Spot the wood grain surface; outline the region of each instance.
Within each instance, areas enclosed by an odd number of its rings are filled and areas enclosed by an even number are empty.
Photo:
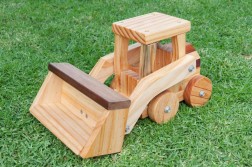
[[[143,44],[149,44],[178,35],[190,31],[191,26],[189,21],[175,17],[164,14],[162,13],[154,12],[148,14],[128,19],[120,21],[113,23],[112,28],[114,33],[127,38],[130,39],[134,40]]]

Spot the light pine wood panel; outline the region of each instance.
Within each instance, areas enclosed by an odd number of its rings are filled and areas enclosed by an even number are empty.
[[[85,146],[81,152],[80,154],[83,158],[87,158],[101,155],[114,153],[122,151],[121,150],[125,134],[126,122],[128,114],[128,109],[120,109],[122,110],[118,110],[110,111],[105,119],[101,121],[101,124],[98,124],[94,131],[93,136],[91,136],[90,140]]]
[[[41,106],[44,110],[48,112],[46,114],[53,118],[56,122],[57,120],[58,126],[59,126],[63,128],[82,146],[86,144],[87,141],[90,134],[86,133],[76,122],[75,119],[73,119],[66,114],[64,113],[68,112],[65,107],[61,106],[61,104],[52,104],[48,105],[43,105]],[[58,107],[59,106],[61,107]]]
[[[176,36],[172,37],[172,46],[173,50],[172,53],[172,57],[173,61],[175,61],[180,58],[184,56],[185,56],[186,52],[186,34],[184,33],[185,34],[180,34]]]
[[[120,93],[121,93],[128,97],[128,95],[129,97],[136,86],[138,82],[139,79],[139,75],[133,71],[131,70],[126,70],[121,73],[121,89]]]
[[[107,112],[107,110],[103,107],[102,106],[97,104],[96,102],[89,98],[85,95],[81,93],[76,89],[67,83],[64,83],[62,88],[63,94],[62,99],[65,98],[70,102],[72,103],[72,105],[78,108],[80,112],[83,111],[84,115],[88,114],[87,115],[87,117],[95,121],[98,121],[103,114]]]
[[[92,69],[89,74],[91,76],[99,81],[103,83],[107,80],[107,78],[113,74],[114,72],[113,66],[114,60],[114,53],[111,53],[105,56],[101,57]]]
[[[79,155],[79,154],[84,158],[92,157],[111,153],[120,152],[122,146],[125,133],[125,130],[128,113],[128,108],[124,109],[112,110],[107,110],[89,98],[67,83],[62,84],[62,92],[61,103],[52,103],[40,105],[35,105],[31,111],[32,114],[46,127],[68,147],[76,154]]]
[[[76,140],[72,134],[63,127],[61,125],[58,120],[52,117],[49,112],[53,112],[51,110],[45,109],[40,105],[36,105],[31,112],[33,115],[35,117],[48,129],[59,139],[69,148],[76,154],[78,155],[83,146]]]
[[[51,72],[49,72],[45,78],[43,83],[38,92],[35,98],[34,99],[34,100],[29,110],[31,111],[32,110],[34,106],[38,104],[40,99],[45,91],[47,86],[50,82],[50,81],[54,74]]]
[[[95,120],[89,121],[92,120],[84,115],[84,113],[80,113],[80,111],[75,108],[72,104],[66,105],[62,103],[60,105],[58,104],[55,105],[62,110],[66,115],[67,116],[73,120],[75,120],[75,123],[79,125],[82,129],[83,130],[81,130],[83,134],[88,134],[85,136],[89,136],[92,132],[92,131],[96,125],[97,122],[93,121]],[[75,113],[74,114],[74,109],[77,112]],[[78,117],[77,115],[78,113]],[[86,137],[85,139],[87,139]]]
[[[60,102],[60,98],[62,89],[62,85],[63,81],[56,75],[49,71],[48,75],[46,76],[45,80],[42,85],[31,106],[31,108],[35,105],[40,104],[55,103]]]
[[[128,57],[127,59],[128,47],[129,39],[115,34],[115,39],[114,56],[114,71],[115,75],[114,79],[115,89],[119,91],[120,91],[120,75],[123,70],[127,70],[128,68]]]
[[[119,77],[121,77],[121,81],[120,92],[121,93],[126,96],[128,96],[128,81],[129,79],[128,78],[129,70],[126,70],[121,72],[121,76]]]
[[[157,47],[157,52],[155,62],[154,72],[155,71],[171,63],[172,62],[171,47],[170,48],[166,48],[165,45],[158,44]],[[171,50],[168,50],[169,49]]]
[[[131,45],[129,45],[128,50],[128,55],[127,53],[128,60],[128,64],[131,65],[139,62],[140,51],[141,45],[140,43],[135,43]]]
[[[156,12],[152,13],[136,17],[120,21],[113,23],[112,28],[114,33],[123,36],[127,38],[132,39],[143,44],[149,44],[165,39],[184,33],[188,32],[190,29],[190,22],[186,20],[167,15],[162,13],[161,13]]]
[[[138,83],[140,79],[139,75],[135,72],[133,71],[131,71],[130,75],[128,75],[129,80],[128,85],[128,95],[130,96],[134,90]]]
[[[142,45],[141,48],[140,55],[140,59],[139,72],[140,78],[144,78],[142,77],[146,76],[154,71],[155,61],[157,49],[157,43],[153,43],[153,44],[146,45]]]
[[[74,98],[69,97],[69,95],[63,94],[61,100],[61,104],[67,108],[69,112],[69,116],[70,115],[77,117],[76,120],[80,120],[85,124],[84,128],[87,128],[87,132],[88,131],[96,126],[97,120],[99,120],[99,119],[96,114],[95,116],[92,112],[92,114],[89,114],[89,110],[84,110],[86,107],[82,104],[75,101],[74,102]]]
[[[183,97],[184,93],[184,90],[180,90],[182,91],[178,91],[177,94],[177,98],[178,98],[180,102],[184,100],[184,95]]]

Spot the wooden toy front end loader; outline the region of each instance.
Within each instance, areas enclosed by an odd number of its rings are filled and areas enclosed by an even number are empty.
[[[115,34],[115,45],[114,52],[105,56],[100,59],[92,70],[88,75],[68,63],[49,63],[49,72],[30,109],[31,113],[45,126],[76,154],[84,158],[120,152],[122,147],[125,134],[130,133],[139,118],[149,117],[154,121],[158,123],[165,123],[175,116],[178,110],[180,101],[184,101],[191,106],[202,106],[209,100],[212,90],[212,85],[210,79],[200,75],[200,57],[191,44],[186,43],[186,34],[190,29],[190,22],[182,19],[156,12],[113,23],[112,27]],[[111,75],[114,75],[110,88],[103,84]],[[172,44],[161,44],[160,41],[164,40],[171,38]],[[138,42],[129,46],[130,40]]]

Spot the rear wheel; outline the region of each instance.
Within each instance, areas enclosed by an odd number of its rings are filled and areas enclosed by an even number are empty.
[[[212,92],[212,83],[210,79],[206,77],[201,75],[197,75],[190,80],[184,92],[184,101],[189,105],[194,107],[201,106],[202,106],[207,103],[211,96]]]

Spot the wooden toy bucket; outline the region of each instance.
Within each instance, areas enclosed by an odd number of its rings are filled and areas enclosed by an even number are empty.
[[[121,95],[68,63],[51,63],[48,68],[50,70],[31,107],[30,111],[34,117],[35,117],[58,138],[76,154],[84,158],[120,152],[122,146],[125,133],[125,129],[128,113],[128,109],[130,105],[130,100]]]

